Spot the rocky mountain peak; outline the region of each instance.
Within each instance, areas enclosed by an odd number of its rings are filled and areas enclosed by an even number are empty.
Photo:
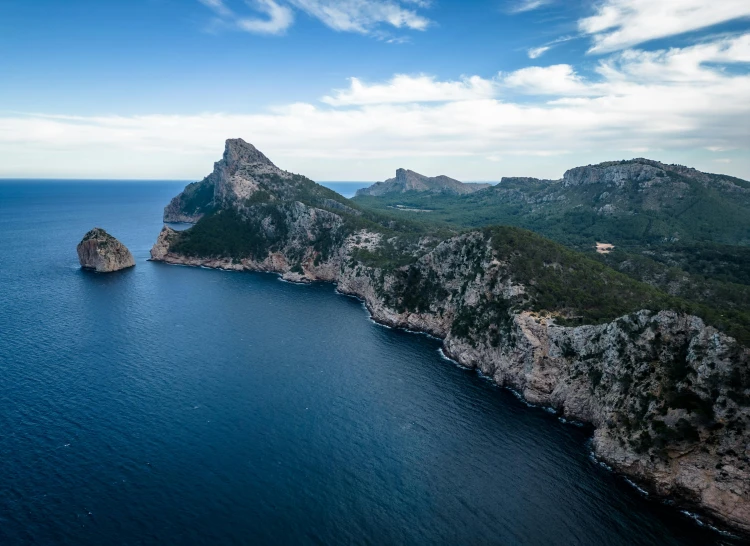
[[[279,168],[253,145],[240,138],[226,140],[224,152],[221,160],[215,163],[213,172],[200,181],[189,185],[165,207],[164,222],[180,222],[195,223],[206,213],[219,208],[231,208],[246,201],[264,185],[274,185],[276,180],[286,185],[293,175]]]
[[[226,139],[223,161],[226,167],[235,172],[242,166],[264,166],[278,169],[267,157],[254,146],[240,138],[234,139]]]

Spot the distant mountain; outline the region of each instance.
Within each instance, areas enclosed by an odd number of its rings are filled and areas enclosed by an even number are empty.
[[[706,173],[680,165],[670,165],[648,159],[639,158],[578,167],[568,170],[558,181],[523,177],[504,178],[495,186],[464,196],[416,193],[356,197],[355,202],[366,209],[441,226],[473,228],[499,224],[526,228],[578,250],[589,252],[599,260],[633,278],[694,303],[715,308],[727,325],[750,323],[750,183],[730,176]],[[608,249],[605,254],[593,254],[596,247]]]
[[[428,177],[407,169],[399,168],[396,172],[396,177],[382,182],[378,182],[369,187],[358,190],[356,196],[380,196],[390,194],[398,194],[410,192],[440,193],[450,195],[466,195],[490,187],[490,184],[482,183],[464,183],[443,175],[434,177]]]
[[[750,245],[750,182],[724,175],[706,173],[679,165],[670,165],[647,159],[639,158],[626,161],[609,162],[569,169],[560,180],[544,180],[532,178],[503,178],[499,184],[467,195],[430,195],[413,193],[397,196],[386,194],[358,194],[356,199],[369,207],[386,209],[396,204],[411,208],[432,210],[431,218],[468,227],[477,227],[490,224],[506,224],[524,227],[578,248],[590,248],[598,241],[622,245],[707,242]]]

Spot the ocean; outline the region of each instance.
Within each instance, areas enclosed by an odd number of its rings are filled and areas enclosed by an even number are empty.
[[[162,208],[185,182],[1,181],[0,196],[0,544],[84,545],[179,544],[367,544],[708,545],[732,542],[667,505],[647,497],[591,458],[590,429],[563,423],[555,414],[525,405],[511,393],[441,357],[439,340],[375,325],[359,301],[336,293],[333,284],[294,285],[267,274],[227,272],[147,262],[149,250],[160,230]],[[130,248],[138,266],[106,276],[79,269],[75,247],[86,231],[100,225]]]

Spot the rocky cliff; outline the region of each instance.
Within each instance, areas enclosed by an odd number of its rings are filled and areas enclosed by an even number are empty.
[[[342,209],[329,208],[314,192],[297,192],[293,177],[279,182],[272,196],[262,202],[233,202],[182,233],[164,227],[152,251],[153,261],[239,270],[272,271],[294,281],[324,280],[337,283],[339,291],[362,298],[375,320],[389,325],[427,332],[443,339],[446,353],[463,365],[478,369],[498,384],[515,389],[530,402],[551,407],[566,418],[591,423],[595,428],[593,445],[596,455],[649,490],[674,499],[687,510],[698,511],[709,519],[750,534],[750,351],[693,315],[679,311],[668,297],[541,237],[516,228],[489,228],[461,234],[427,233],[358,211],[355,205]]]
[[[98,272],[111,272],[135,266],[134,258],[128,249],[119,241],[101,228],[94,228],[85,234],[82,240],[77,246],[77,253],[82,268],[94,270]]]
[[[446,176],[428,177],[410,170],[399,168],[396,172],[396,177],[382,182],[378,182],[367,188],[362,188],[356,192],[356,196],[380,196],[388,194],[395,194],[413,191],[418,192],[447,194],[452,195],[463,195],[471,193],[490,187],[490,184],[482,183],[464,183]]]
[[[259,189],[259,180],[271,178],[286,180],[292,178],[291,174],[278,168],[263,154],[252,145],[241,139],[228,139],[226,143],[223,159],[215,163],[213,172],[201,181],[189,185],[164,208],[164,222],[180,222],[195,223],[206,213],[218,208],[228,207],[245,201]]]

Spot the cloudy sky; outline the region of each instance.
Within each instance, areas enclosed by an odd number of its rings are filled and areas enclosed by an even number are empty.
[[[400,167],[467,180],[497,180],[511,174],[559,178],[567,168],[606,160],[646,157],[750,179],[750,2],[746,0],[112,0],[4,0],[0,2],[0,177],[178,179],[199,179],[210,171],[228,137],[241,137],[257,146],[281,167],[320,180],[383,180]]]

